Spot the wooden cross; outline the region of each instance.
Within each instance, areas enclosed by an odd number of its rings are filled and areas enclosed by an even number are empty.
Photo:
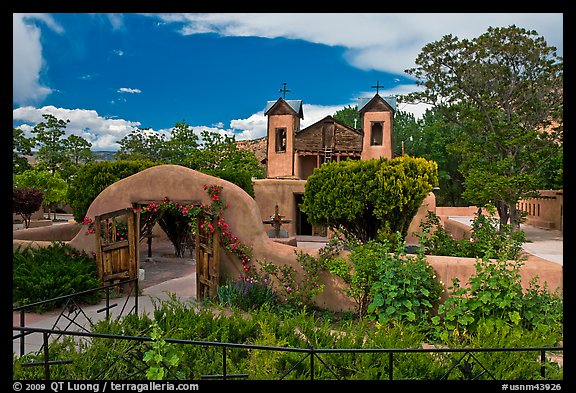
[[[379,85],[379,81],[376,82],[378,83],[374,86],[371,86],[371,88],[376,88],[376,94],[378,94],[379,90],[380,87],[384,87],[383,85]]]
[[[288,83],[283,83],[283,88],[278,91],[283,93],[283,97],[285,100],[285,96],[286,92],[290,92],[291,91],[286,89],[286,84]]]

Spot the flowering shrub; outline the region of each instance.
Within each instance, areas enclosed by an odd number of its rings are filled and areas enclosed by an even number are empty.
[[[218,300],[220,304],[239,308],[246,311],[261,308],[264,304],[273,305],[276,301],[276,296],[271,287],[269,279],[267,278],[261,280],[257,278],[240,276],[236,281],[227,280],[224,285],[218,286]]]
[[[142,215],[148,215],[147,219],[155,221],[168,214],[179,219],[176,223],[183,223],[184,227],[178,226],[176,229],[178,233],[172,236],[188,236],[188,234],[195,231],[196,219],[200,213],[205,213],[203,220],[200,224],[200,229],[212,233],[217,229],[220,230],[222,245],[228,250],[238,256],[242,264],[243,271],[247,275],[249,274],[253,251],[250,247],[242,243],[237,236],[232,233],[229,225],[221,215],[228,207],[228,203],[220,196],[223,188],[221,185],[204,185],[202,189],[206,190],[212,202],[208,205],[200,203],[182,204],[165,197],[161,203],[157,202],[151,202],[145,206],[139,207],[134,209],[134,213],[139,213]],[[81,224],[88,225],[87,235],[95,232],[93,220],[86,216]],[[125,226],[117,222],[117,238],[122,240],[126,238]],[[211,215],[218,216],[217,222],[213,223],[209,218]],[[176,241],[176,244],[182,244],[182,241]]]
[[[302,267],[303,271],[301,277],[294,267],[287,265],[279,266],[266,261],[258,261],[261,266],[261,272],[272,276],[278,281],[279,287],[279,295],[284,298],[290,303],[299,306],[311,305],[313,298],[323,291],[324,285],[318,282],[320,273],[323,269],[323,263],[319,260],[310,255],[303,252],[296,252],[298,261]]]
[[[127,240],[128,229],[126,223],[118,220],[114,220],[115,232],[115,239],[120,241]],[[91,234],[96,232],[94,227],[96,223],[91,219],[89,217],[85,217],[81,225],[87,225],[88,227],[86,234]],[[112,235],[112,225],[108,225],[107,231],[101,231],[101,237],[110,239],[114,238]]]

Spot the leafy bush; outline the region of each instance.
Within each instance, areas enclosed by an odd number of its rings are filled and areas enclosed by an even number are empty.
[[[327,163],[316,169],[306,182],[303,201],[300,207],[312,224],[324,225],[334,230],[341,230],[349,237],[353,237],[364,243],[369,240],[396,240],[397,232],[404,238],[412,221],[423,201],[438,183],[437,165],[434,161],[406,156],[391,159],[351,160]]]
[[[267,261],[256,261],[260,266],[260,272],[253,272],[253,276],[261,280],[274,280],[278,285],[275,286],[276,293],[280,299],[286,300],[290,304],[297,307],[308,306],[314,306],[313,299],[324,290],[324,285],[319,283],[319,277],[321,272],[324,268],[324,264],[322,258],[316,258],[308,254],[301,251],[295,251],[299,263],[303,271],[302,275],[293,267],[289,265],[285,265],[279,266]]]
[[[23,218],[25,224],[25,228],[29,228],[31,217],[35,212],[39,210],[44,199],[44,194],[39,189],[28,187],[21,187],[19,188],[13,188],[13,213],[18,214]]]
[[[91,162],[81,166],[69,186],[67,198],[72,209],[74,218],[78,222],[82,222],[90,206],[96,197],[106,188],[116,182],[150,167],[157,165],[154,161],[113,161]]]
[[[494,258],[517,259],[522,251],[522,246],[526,241],[525,232],[514,230],[510,224],[500,226],[497,218],[477,212],[471,224],[471,239],[456,240],[442,225],[438,216],[433,211],[428,211],[426,219],[420,225],[422,232],[419,237],[420,244],[426,254],[473,258]],[[487,206],[488,211],[494,213],[491,207]]]
[[[393,320],[405,321],[425,325],[431,320],[432,312],[439,302],[444,290],[432,267],[420,253],[416,256],[407,256],[405,251],[406,247],[405,242],[399,241],[392,253],[386,252],[386,248],[379,245],[380,251],[380,261],[377,271],[377,279],[372,285],[370,291],[372,300],[367,309],[369,315],[374,313],[380,323],[388,323]]]
[[[206,174],[226,180],[240,187],[252,197],[255,197],[252,179],[252,173],[246,170],[238,169],[233,170],[229,169],[201,169],[202,172]]]
[[[47,247],[36,248],[19,246],[13,253],[13,275],[12,279],[13,307],[42,301],[100,287],[100,281],[97,276],[95,260],[83,251],[76,250],[69,245],[62,242],[54,242]],[[33,311],[43,311],[63,305],[66,300],[60,300],[37,306]],[[100,295],[96,292],[79,296],[76,300],[91,303],[100,299]]]
[[[382,324],[388,323],[394,320],[417,321],[423,323],[431,318],[430,313],[438,302],[443,289],[441,283],[436,278],[434,271],[422,255],[415,256],[407,256],[405,250],[406,246],[404,241],[398,241],[394,247],[390,247],[388,242],[369,241],[365,244],[358,245],[353,248],[348,258],[332,258],[326,262],[330,272],[342,278],[348,285],[345,293],[354,299],[358,305],[358,315],[362,317],[366,315],[374,317]]]
[[[98,338],[74,343],[72,339],[58,340],[51,345],[50,352],[52,359],[71,359],[71,363],[50,367],[51,379],[84,380],[108,379],[139,380],[160,376],[157,372],[162,367],[164,379],[198,380],[204,375],[221,374],[223,369],[222,346],[191,345],[168,343],[168,339],[195,340],[268,346],[279,348],[384,348],[413,349],[420,348],[426,341],[425,331],[411,324],[399,322],[383,325],[365,319],[345,321],[337,326],[310,314],[304,309],[283,314],[267,308],[251,311],[249,315],[235,308],[223,309],[216,306],[205,307],[194,302],[180,302],[175,297],[156,305],[153,315],[128,316],[120,321],[101,321],[95,327],[95,332],[131,336],[155,336],[154,342],[136,342]],[[227,347],[226,352],[226,370],[228,374],[247,374],[249,380],[274,379],[299,380],[310,379],[310,360],[302,353],[274,350]],[[350,380],[389,380],[389,354],[384,352],[344,353],[318,353],[314,363],[314,379],[319,380],[334,380],[336,376]],[[424,380],[440,379],[462,357],[462,353],[395,353],[393,359],[393,380],[415,379]],[[551,346],[554,340],[542,337],[542,332],[528,332],[520,326],[487,325],[480,325],[477,334],[469,336],[468,346],[473,348]],[[500,352],[480,354],[475,352],[496,379],[516,380],[541,378],[538,372],[542,366],[536,352]],[[22,367],[22,363],[42,360],[43,354],[25,356],[13,359],[13,380],[43,379],[43,367]],[[546,367],[546,379],[562,379],[562,369],[550,362]],[[148,363],[141,362],[149,351],[155,351],[170,362],[158,363],[148,356]],[[466,378],[464,373],[455,367],[450,374],[450,379]],[[451,348],[461,348],[461,344],[453,340],[446,343]],[[490,379],[486,373],[481,379]]]
[[[448,288],[451,294],[438,309],[438,315],[431,320],[436,327],[435,333],[440,340],[446,341],[450,335],[466,337],[477,330],[479,325],[487,321],[492,321],[497,326],[521,326],[529,331],[540,327],[548,326],[549,333],[557,334],[561,333],[563,323],[562,298],[559,292],[553,294],[537,285],[535,279],[530,281],[530,286],[525,293],[522,287],[519,271],[524,262],[501,259],[494,261],[486,259],[476,259],[475,272],[470,278],[468,287],[462,287],[458,278],[453,278],[452,286]]]

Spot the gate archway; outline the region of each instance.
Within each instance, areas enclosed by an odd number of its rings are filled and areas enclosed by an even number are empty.
[[[215,299],[220,278],[220,230],[217,224],[219,216],[203,210],[197,214],[194,235],[185,229],[193,227],[174,221],[172,230],[179,233],[168,234],[175,247],[191,248],[190,240],[193,239],[195,252],[196,272],[196,297],[198,301],[206,298]],[[137,218],[134,222],[139,223],[139,241],[152,235],[152,228],[156,223],[161,221],[164,213],[157,212],[153,209],[154,214],[144,219],[140,218],[141,207],[155,204],[159,207],[161,202],[145,200],[134,203],[133,211],[137,212]],[[201,205],[201,201],[186,201],[176,203],[181,206],[190,205]],[[164,225],[163,230],[171,230]],[[167,197],[162,202],[166,203]]]

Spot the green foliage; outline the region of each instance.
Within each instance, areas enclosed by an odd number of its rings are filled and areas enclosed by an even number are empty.
[[[470,205],[461,197],[464,190],[464,178],[459,168],[462,158],[459,152],[451,148],[453,144],[457,144],[460,136],[463,132],[462,128],[444,120],[441,114],[435,107],[426,110],[421,119],[417,119],[410,112],[397,111],[394,116],[394,155],[402,155],[402,147],[405,154],[416,157],[421,157],[437,163],[438,167],[438,189],[434,190],[437,206],[466,206]]]
[[[396,320],[426,325],[431,319],[433,310],[438,304],[444,290],[432,267],[421,254],[414,256],[407,256],[405,251],[406,245],[404,241],[399,241],[391,253],[386,251],[387,247],[377,246],[378,254],[380,261],[377,267],[377,278],[371,286],[370,291],[372,300],[367,309],[368,314],[375,314],[379,322],[383,324]]]
[[[13,176],[13,181],[16,186],[21,187],[31,187],[41,190],[44,196],[43,205],[44,205],[50,208],[55,212],[55,207],[58,203],[62,203],[66,202],[67,198],[68,185],[58,172],[53,174],[46,170],[36,169],[32,169]]]
[[[117,181],[158,164],[151,161],[104,161],[102,162],[93,162],[83,165],[69,185],[67,198],[73,210],[74,219],[78,222],[82,222],[92,202],[103,190]]]
[[[177,370],[182,354],[174,344],[168,344],[164,338],[164,333],[156,321],[154,321],[151,326],[152,330],[150,334],[152,341],[151,348],[144,353],[143,361],[148,365],[146,376],[148,380],[162,380],[166,379],[171,371],[176,373],[177,379],[182,379],[177,376],[182,376],[182,372]]]
[[[289,265],[277,265],[265,260],[261,261],[256,261],[260,266],[260,270],[252,273],[259,280],[263,280],[269,282],[273,278],[277,285],[274,287],[278,296],[296,307],[309,306],[314,306],[313,299],[324,290],[324,284],[319,284],[319,278],[321,271],[325,269],[323,262],[320,258],[316,258],[302,251],[295,251],[302,272]]]
[[[80,251],[63,242],[52,242],[50,246],[37,248],[19,246],[13,253],[13,265],[12,286],[13,306],[19,306],[67,295],[100,287],[100,282],[97,276],[94,258],[88,255],[84,251]],[[34,311],[43,311],[63,305],[66,300],[61,300],[37,306]],[[82,301],[91,303],[100,299],[100,295],[96,292],[79,296],[75,301]]]
[[[128,160],[150,160],[155,162],[185,166],[229,181],[239,186],[252,196],[254,196],[251,179],[252,177],[261,178],[265,175],[253,151],[238,148],[234,135],[231,136],[205,130],[201,131],[200,137],[185,121],[176,123],[170,139],[166,139],[164,135],[147,129],[136,130],[118,142],[121,148],[116,155],[117,159]]]
[[[456,240],[442,225],[439,217],[433,211],[428,211],[426,218],[420,225],[422,231],[419,235],[420,244],[426,254],[473,258],[491,258],[516,259],[520,257],[523,245],[526,241],[525,232],[514,230],[511,224],[502,225],[499,229],[498,219],[493,216],[484,214],[479,208],[471,224],[471,238]],[[489,215],[494,213],[491,207],[487,206]]]
[[[25,156],[32,154],[32,148],[34,147],[35,143],[34,139],[26,137],[23,130],[15,128],[13,128],[13,171],[13,175],[18,174],[26,170],[32,169],[28,160]]]
[[[438,303],[443,289],[432,268],[421,255],[414,257],[405,255],[405,241],[399,241],[393,248],[387,242],[383,243],[371,241],[367,243],[355,246],[348,257],[331,258],[326,263],[330,272],[342,278],[348,286],[345,290],[346,295],[355,300],[358,306],[357,313],[360,317],[369,316],[376,319],[380,324],[385,324],[395,321],[402,321],[424,323],[430,320],[432,310]]]
[[[260,280],[256,278],[248,277],[240,277],[234,281],[228,279],[222,284],[218,286],[218,303],[225,306],[236,307],[246,311],[260,308],[264,306],[274,306],[277,300],[276,296],[270,284],[266,279]]]
[[[562,299],[559,293],[552,294],[536,285],[536,281],[532,280],[527,292],[523,291],[519,270],[523,266],[523,261],[477,259],[475,266],[475,272],[470,278],[466,287],[460,285],[459,279],[453,278],[452,286],[448,288],[451,295],[438,307],[438,315],[431,320],[436,327],[435,333],[440,340],[446,341],[450,335],[466,337],[477,330],[480,324],[487,321],[492,321],[497,327],[510,326],[520,326],[528,330],[546,326],[552,327],[556,330],[548,332],[558,334],[563,322],[562,305]]]
[[[361,129],[362,127],[360,115],[357,104],[353,107],[351,106],[347,106],[340,110],[336,111],[332,117],[336,120],[349,126],[356,129]]]
[[[352,160],[328,163],[316,169],[306,182],[303,202],[301,208],[307,215],[309,221],[314,224],[327,226],[336,231],[341,231],[348,237],[353,237],[362,242],[370,240],[394,240],[398,233],[405,238],[411,222],[423,200],[437,183],[437,167],[435,163],[419,158],[404,156],[388,160],[384,158],[358,161]]]
[[[342,278],[348,286],[344,291],[346,295],[352,298],[357,304],[357,314],[361,317],[365,317],[368,311],[368,306],[372,301],[372,287],[377,280],[379,275],[378,270],[382,259],[389,250],[386,244],[380,243],[373,241],[369,241],[368,243],[356,246],[351,252],[349,258],[339,257],[328,260],[327,265],[329,272]]]
[[[253,198],[255,197],[252,179],[253,173],[242,169],[233,170],[231,169],[203,169],[202,172],[206,174],[226,180],[240,187]]]
[[[36,135],[34,139],[35,144],[38,148],[36,159],[38,168],[46,170],[53,174],[59,171],[61,167],[67,163],[68,159],[66,155],[66,144],[64,140],[65,130],[69,121],[61,120],[50,114],[43,114],[42,116],[47,121],[38,123],[31,132]]]
[[[512,25],[507,27],[489,27],[485,33],[473,39],[460,39],[450,34],[437,41],[425,45],[415,61],[417,67],[406,70],[425,90],[407,95],[407,102],[425,102],[431,104],[448,121],[460,127],[462,131],[456,143],[451,143],[451,150],[462,158],[459,168],[465,176],[465,189],[463,196],[469,203],[480,206],[490,202],[497,207],[502,224],[511,223],[518,227],[518,213],[515,207],[518,200],[528,197],[541,186],[544,173],[551,173],[547,163],[563,147],[563,59],[537,32]]]
[[[152,315],[128,316],[120,321],[103,321],[96,325],[95,332],[131,336],[148,336],[152,325],[158,326],[153,344],[97,338],[76,343],[72,340],[59,340],[50,346],[51,359],[71,359],[72,363],[50,367],[51,378],[55,380],[75,380],[118,379],[135,381],[145,379],[148,368],[138,370],[133,364],[141,365],[135,359],[142,360],[147,352],[160,348],[165,379],[199,380],[204,375],[222,374],[223,347],[219,346],[172,344],[167,339],[179,339],[272,346],[278,348],[407,348],[411,349],[420,348],[426,341],[426,332],[412,324],[398,322],[384,325],[365,319],[340,321],[337,325],[302,310],[280,314],[274,309],[263,308],[251,311],[249,315],[236,309],[200,306],[195,302],[180,302],[173,296],[170,300],[159,301]],[[303,353],[262,349],[245,349],[228,347],[226,351],[226,370],[228,374],[247,374],[249,380],[269,380],[273,379],[298,380],[310,379],[310,363]],[[324,353],[315,358],[314,375],[315,380],[334,380],[336,376],[349,380],[386,380],[390,378],[388,353]],[[441,353],[395,353],[393,359],[393,380],[426,380],[439,379],[462,357],[462,353]],[[474,348],[552,346],[556,342],[554,337],[546,337],[544,330],[527,331],[521,327],[483,324],[467,341],[467,346]],[[481,359],[496,379],[514,380],[539,379],[540,361],[536,352],[480,353],[475,352],[474,356]],[[43,354],[24,356],[13,360],[13,380],[43,379],[43,367],[22,367],[22,363],[42,360]],[[554,363],[546,363],[546,379],[562,380],[562,369]],[[453,369],[449,379],[461,379],[465,375],[457,368]],[[463,347],[456,339],[446,342],[450,348]],[[177,350],[177,356],[170,355],[172,350]],[[152,365],[152,354],[147,358]],[[134,361],[118,361],[119,358]]]

